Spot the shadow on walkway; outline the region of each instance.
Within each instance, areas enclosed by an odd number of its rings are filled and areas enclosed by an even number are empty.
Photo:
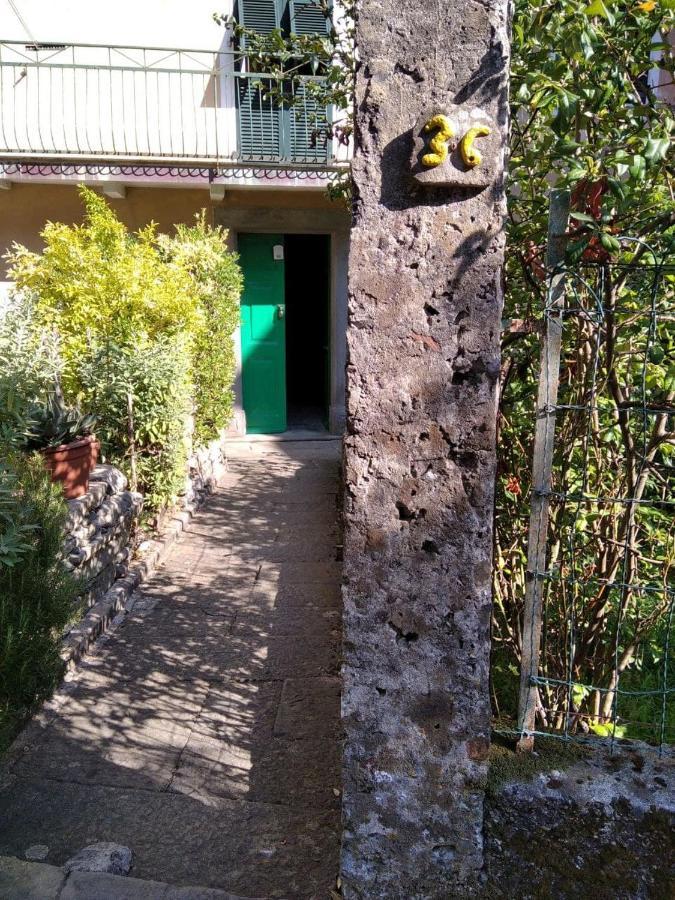
[[[177,884],[202,884],[250,897],[325,898],[336,881],[339,848],[340,724],[339,718],[340,564],[336,561],[339,443],[238,443],[232,445],[227,484],[196,518],[159,573],[136,594],[133,612],[101,642],[40,716],[22,733],[0,776],[0,853],[22,857],[31,844],[47,844],[48,862],[59,865],[85,844],[108,839],[130,847],[134,854],[133,876]]]

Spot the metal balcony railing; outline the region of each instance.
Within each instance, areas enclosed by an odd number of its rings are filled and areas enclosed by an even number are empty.
[[[247,163],[253,166],[283,165],[301,169],[331,169],[339,165],[330,131],[331,109],[318,106],[310,86],[320,78],[313,76],[295,79],[282,85],[291,103],[280,103],[268,93],[277,84],[270,75],[250,72],[245,54],[164,48],[46,44],[33,45],[12,41],[0,41],[0,157],[6,159],[97,160],[218,166]]]

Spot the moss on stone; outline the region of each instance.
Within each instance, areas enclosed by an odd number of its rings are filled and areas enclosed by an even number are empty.
[[[589,749],[573,742],[537,736],[533,753],[520,753],[516,751],[516,739],[501,735],[494,735],[489,754],[488,773],[486,790],[493,795],[505,784],[512,781],[528,781],[538,773],[555,769],[562,770],[589,756]]]

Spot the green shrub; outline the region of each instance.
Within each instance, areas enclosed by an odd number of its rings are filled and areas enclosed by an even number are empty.
[[[535,431],[540,321],[548,299],[544,266],[551,183],[571,191],[572,215],[567,258],[570,314],[565,316],[558,403],[565,412],[557,417],[553,463],[555,492],[605,498],[600,504],[551,501],[541,673],[548,681],[541,688],[540,726],[571,729],[611,717],[612,707],[629,723],[629,737],[654,738],[663,698],[645,693],[663,687],[665,642],[672,603],[667,591],[673,572],[672,520],[665,505],[672,494],[672,418],[638,414],[643,401],[654,413],[672,404],[672,274],[659,283],[653,262],[671,259],[674,242],[673,168],[667,155],[675,125],[671,110],[650,84],[659,31],[665,39],[675,23],[673,3],[578,3],[574,0],[516,0],[512,42],[508,244],[504,319],[527,326],[504,334],[499,429],[499,475],[496,492],[493,645],[493,699],[500,715],[516,717],[527,572],[527,537],[530,512],[532,443]],[[620,676],[622,689],[646,692],[630,699],[611,690]],[[672,72],[673,58],[666,52],[660,66]],[[652,304],[657,315],[651,330],[646,316]],[[667,703],[667,719],[673,723],[673,703]]]
[[[83,391],[83,405],[98,418],[96,431],[104,456],[125,472],[130,479],[132,487],[145,495],[144,512],[153,514],[174,501],[184,484],[189,447],[187,423],[191,406],[191,366],[188,340],[183,336],[161,338],[143,345],[121,345],[110,342],[93,346],[80,363],[78,379],[85,387]]]
[[[40,332],[58,332],[65,364],[64,385],[76,391],[82,387],[72,378],[77,369],[72,367],[86,351],[90,341],[114,341],[127,344],[166,334],[191,333],[200,329],[202,318],[198,296],[193,279],[182,265],[160,258],[155,225],[150,225],[132,236],[104,200],[88,188],[82,186],[79,192],[85,208],[84,224],[76,226],[48,222],[42,234],[45,246],[41,254],[15,244],[8,256],[10,277],[25,300],[33,306],[35,323]]]
[[[226,231],[206,225],[203,212],[193,226],[177,226],[175,237],[158,236],[153,225],[131,235],[103,199],[85,187],[79,189],[85,208],[84,223],[78,227],[49,222],[42,233],[46,249],[38,254],[16,244],[8,256],[11,276],[16,282],[15,302],[4,324],[0,322],[0,349],[20,346],[12,362],[0,363],[0,438],[10,441],[31,403],[45,402],[54,374],[59,373],[67,403],[97,416],[97,432],[107,461],[122,468],[145,496],[145,511],[154,512],[171,502],[183,486],[189,446],[188,421],[194,414],[196,438],[202,442],[216,436],[231,418],[235,364],[233,334],[238,322],[241,278],[235,255],[226,250]]]
[[[18,489],[17,473],[10,467],[7,462],[3,460],[0,464],[0,568],[12,568],[19,563],[31,547],[31,539],[35,526],[17,515],[17,508],[16,497]]]
[[[60,558],[66,509],[60,487],[52,485],[39,456],[16,457],[4,461],[0,470],[0,546],[5,548],[0,553],[0,749],[4,746],[38,703],[50,694],[62,672],[59,643],[62,632],[70,617],[79,588],[78,583],[64,570]]]
[[[54,332],[35,327],[34,307],[26,299],[17,296],[8,311],[0,317],[0,445],[15,445],[26,425],[26,411],[30,404],[45,400],[63,369],[58,337]]]
[[[233,336],[239,321],[239,298],[243,282],[236,255],[226,249],[227,231],[218,227],[213,228],[205,224],[205,212],[201,211],[194,226],[177,225],[175,237],[158,236],[158,244],[164,258],[188,271],[194,280],[202,313],[201,326],[195,330],[193,351],[194,365],[195,436],[202,442],[215,438],[220,430],[228,426],[232,416],[233,395],[232,390],[236,364]]]

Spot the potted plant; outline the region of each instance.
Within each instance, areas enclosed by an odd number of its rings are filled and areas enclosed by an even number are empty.
[[[85,493],[88,489],[90,473],[96,464],[99,448],[99,444],[92,432],[96,420],[94,416],[84,415],[75,407],[66,407],[58,381],[55,389],[45,403],[31,403],[26,412],[26,427],[24,433],[24,447],[28,450],[38,450],[42,455],[53,482],[61,483],[65,499],[73,499]]]

